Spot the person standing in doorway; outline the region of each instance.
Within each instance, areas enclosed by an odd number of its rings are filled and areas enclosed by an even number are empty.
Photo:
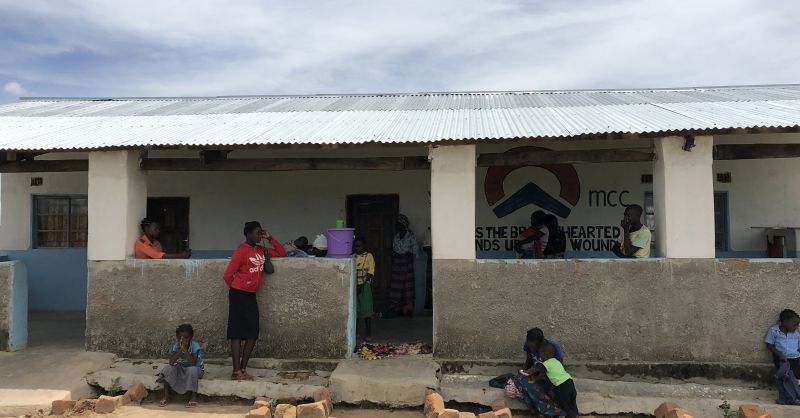
[[[227,331],[227,338],[230,342],[233,365],[232,380],[252,380],[246,369],[257,340],[259,336],[259,311],[256,293],[261,286],[263,273],[272,274],[274,270],[268,249],[258,243],[271,235],[262,229],[259,222],[252,221],[246,223],[243,231],[247,241],[237,246],[223,275],[224,282],[229,286],[229,309]],[[245,343],[242,351],[242,342]]]
[[[516,252],[524,259],[544,258],[544,250],[547,246],[550,232],[546,222],[547,216],[544,211],[539,210],[531,213],[531,226],[525,229],[521,234],[522,239],[516,243],[515,248]]]
[[[418,244],[415,235],[410,229],[409,219],[404,215],[399,215],[396,225],[396,234],[393,241],[392,268],[392,274],[390,282],[390,309],[392,313],[413,316],[415,289],[415,282],[414,261],[418,254]]]
[[[650,255],[651,242],[652,236],[650,230],[641,221],[641,217],[643,213],[642,207],[634,204],[627,207],[624,212],[624,216],[620,224],[622,231],[619,240],[612,249],[615,255],[621,258],[648,258]]]
[[[354,246],[357,282],[357,317],[359,321],[363,318],[364,322],[365,338],[363,339],[367,342],[372,342],[371,321],[373,314],[373,302],[372,283],[375,272],[375,261],[373,255],[367,251],[365,242],[363,238],[357,238],[354,242]]]
[[[169,254],[164,252],[158,238],[160,234],[160,225],[156,222],[145,217],[141,222],[140,226],[143,235],[135,242],[134,251],[135,258],[140,259],[184,259],[192,257],[190,248],[180,253]]]

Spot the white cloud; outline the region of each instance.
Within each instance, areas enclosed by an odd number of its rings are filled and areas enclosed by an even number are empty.
[[[509,0],[498,1],[462,0],[343,1],[329,2],[197,0],[189,7],[177,0],[115,2],[74,0],[61,2],[0,0],[0,14],[21,22],[16,33],[27,37],[13,42],[0,59],[0,73],[47,94],[52,90],[73,95],[197,95],[364,92],[442,90],[499,90],[646,87],[797,82],[800,53],[800,29],[794,21],[800,12],[800,2],[772,2],[768,8],[758,0],[676,0],[668,3],[658,0],[575,1],[567,2]]]
[[[3,91],[9,94],[18,98],[22,96],[28,95],[27,90],[19,83],[15,81],[11,81],[6,83],[3,87]]]

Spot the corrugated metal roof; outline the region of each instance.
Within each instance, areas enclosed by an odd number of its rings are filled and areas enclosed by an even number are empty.
[[[516,92],[434,93],[353,95],[85,99],[81,98],[32,98],[0,107],[0,150],[23,151],[92,149],[157,146],[161,147],[244,146],[279,144],[428,143],[451,140],[495,140],[521,138],[563,138],[614,133],[710,132],[734,128],[800,128],[800,85],[777,85],[673,89]]]

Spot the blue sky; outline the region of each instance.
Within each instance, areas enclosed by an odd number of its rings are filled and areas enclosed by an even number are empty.
[[[168,1],[74,1],[0,0],[0,102],[14,101],[19,96],[155,96],[342,93],[659,87],[791,83],[800,83],[800,29],[796,23],[800,12],[799,0],[612,1],[434,0],[375,1]]]

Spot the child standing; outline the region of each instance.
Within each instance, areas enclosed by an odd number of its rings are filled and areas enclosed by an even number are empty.
[[[542,380],[546,378],[552,383],[555,400],[558,405],[566,414],[568,418],[578,418],[577,397],[577,393],[572,378],[566,371],[562,364],[556,357],[556,351],[552,344],[546,344],[541,347],[540,352],[545,372],[538,370],[532,376],[537,380]]]
[[[176,330],[176,341],[172,346],[170,350],[169,364],[163,368],[159,375],[159,380],[164,386],[164,393],[159,405],[162,407],[167,406],[170,388],[179,394],[190,393],[190,400],[186,403],[187,408],[197,407],[197,399],[198,381],[204,374],[203,350],[201,345],[193,339],[193,327],[189,324],[182,324]]]
[[[373,316],[373,297],[371,284],[374,277],[375,269],[375,263],[373,255],[366,250],[365,242],[363,238],[357,238],[354,242],[357,284],[357,310],[358,320],[363,319],[365,328],[365,341],[369,342],[372,341],[371,326],[371,320]]]
[[[274,272],[270,251],[264,246],[258,244],[263,240],[272,240],[271,235],[266,231],[262,230],[260,223],[253,221],[245,224],[243,231],[247,241],[237,246],[223,275],[224,282],[229,286],[229,308],[227,332],[227,339],[230,340],[233,365],[233,372],[231,376],[232,380],[250,380],[254,379],[245,371],[259,335],[260,328],[259,321],[259,311],[256,293],[261,286],[263,273],[270,274]],[[242,351],[241,341],[246,342]]]

